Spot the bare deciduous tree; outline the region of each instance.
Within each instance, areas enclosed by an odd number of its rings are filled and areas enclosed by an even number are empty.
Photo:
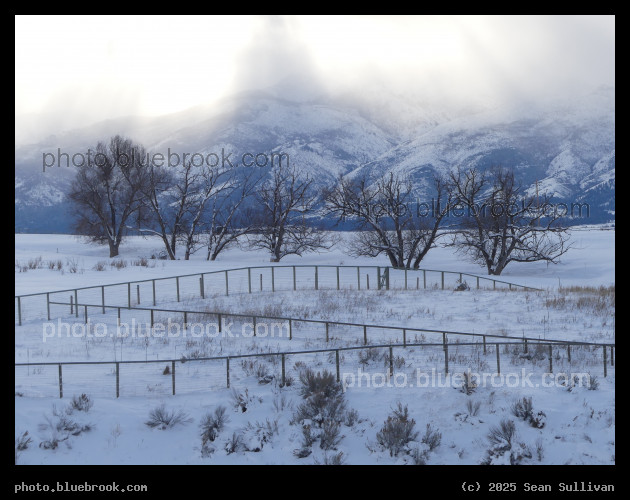
[[[349,246],[350,254],[354,256],[366,256],[375,257],[383,253],[387,255],[392,266],[397,268],[418,269],[421,261],[435,244],[439,237],[438,230],[443,219],[448,213],[451,202],[451,196],[446,182],[440,178],[434,178],[434,213],[423,216],[414,210],[413,185],[409,179],[392,174],[370,185],[365,178],[356,180],[340,179],[339,184],[324,194],[328,213],[338,216],[340,220],[351,218],[358,220],[359,228]]]
[[[77,234],[83,235],[95,242],[109,244],[110,258],[119,254],[119,245],[130,228],[129,224],[133,219],[140,220],[145,215],[140,195],[147,181],[146,156],[145,148],[128,139],[116,135],[107,143],[99,142],[95,149],[95,156],[80,167],[70,189],[69,198],[75,209],[76,218],[74,228]]]
[[[554,263],[570,248],[568,229],[558,224],[563,213],[547,209],[551,206],[549,197],[545,194],[541,198],[525,195],[520,185],[516,183],[512,171],[497,167],[483,173],[476,169],[463,170],[459,169],[450,175],[457,203],[467,210],[467,215],[463,220],[462,229],[455,232],[450,244],[479,264],[486,267],[489,275],[500,275],[510,262],[528,262],[543,261]]]
[[[233,177],[226,184],[226,188],[213,198],[206,221],[205,243],[207,250],[207,260],[215,261],[220,252],[236,243],[244,236],[250,233],[256,218],[254,210],[246,204],[254,195],[261,178],[253,169],[249,174],[239,179]]]
[[[253,249],[265,249],[271,253],[271,262],[279,262],[284,256],[292,254],[301,255],[305,253],[330,248],[333,244],[332,239],[325,233],[308,224],[305,219],[306,215],[312,210],[318,199],[316,194],[311,190],[312,179],[307,176],[300,176],[296,168],[285,165],[277,165],[271,172],[271,178],[261,185],[256,191],[256,212],[252,231],[248,236],[249,247]]]

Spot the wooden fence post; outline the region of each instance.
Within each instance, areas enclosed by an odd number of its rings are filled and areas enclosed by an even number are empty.
[[[293,320],[289,319],[289,340],[292,340],[292,321]]]
[[[247,268],[248,274],[248,293],[252,294],[251,279],[251,268],[249,267]]]
[[[116,398],[119,398],[119,391],[120,383],[119,385],[120,377],[119,362],[117,362],[115,363],[116,375]]]
[[[282,386],[285,386],[285,353],[281,354],[281,368],[282,372],[281,375],[282,379],[281,380]]]
[[[336,272],[337,286],[337,290],[340,290],[340,273],[339,266],[336,266]]]
[[[364,345],[367,345],[367,327],[365,324],[363,327]]]
[[[484,335],[482,336],[483,340],[483,348],[484,356],[487,352],[486,347],[486,336]]]
[[[403,329],[403,346],[406,347],[406,329]]]
[[[500,374],[500,347],[498,343],[496,345],[496,349],[497,367],[497,374]]]
[[[296,267],[294,266],[292,267],[293,281],[293,290],[296,291]]]
[[[74,314],[73,296],[71,295],[69,296],[70,302],[70,313],[71,315]],[[19,303],[19,296],[18,298],[18,305]]]
[[[176,393],[176,378],[175,365],[175,361],[172,361],[171,366],[172,364],[172,370],[171,368],[172,376],[172,394],[175,395]]]
[[[104,286],[101,286],[101,294],[102,310],[102,314],[105,314],[105,291]]]
[[[610,362],[611,366],[614,366],[614,348],[611,344],[610,349]]]
[[[140,302],[140,286],[141,285],[137,284],[137,303],[139,306]]]
[[[47,311],[47,318],[49,322],[50,320],[50,302],[49,293],[46,293]]]
[[[18,323],[20,327],[22,325],[22,321],[21,302],[21,297],[18,296],[17,298],[18,316]],[[72,314],[72,311],[71,312]]]
[[[155,279],[153,279],[152,282],[152,291],[153,305],[155,308],[156,304],[156,286]]]
[[[441,271],[441,289],[444,290],[444,271]]]
[[[445,357],[445,373],[448,374],[448,347],[446,343],[445,343],[443,348]]]
[[[225,270],[225,282],[226,296],[230,295],[229,294],[229,287],[228,274],[228,270]]]
[[[326,342],[330,341],[329,340],[329,323],[327,322],[325,323],[326,337]]]
[[[393,376],[394,372],[393,371],[393,348],[391,344],[389,346],[389,373],[390,377]]]
[[[58,367],[59,388],[59,395],[60,399],[63,398],[63,392],[62,373],[62,364],[59,364]]]
[[[319,289],[318,284],[318,266],[315,266],[315,290],[317,290]]]
[[[88,322],[88,307],[86,304],[84,307],[84,316],[85,324],[89,323]]]
[[[199,279],[200,285],[200,295],[202,299],[205,298],[205,287],[203,273],[200,276],[200,281]]]
[[[177,302],[181,301],[180,300],[180,290],[179,281],[179,277],[176,277],[176,286]]]
[[[336,355],[336,379],[338,383],[340,380],[340,369],[339,354],[339,350],[337,350],[335,351]]]
[[[604,373],[604,377],[607,377],[607,352],[605,344],[603,347],[603,357]]]
[[[551,344],[547,347],[549,347],[549,373],[553,373],[553,365],[552,346]]]
[[[129,282],[127,283],[128,293],[128,308],[131,308],[132,304],[131,303],[131,283]]]
[[[361,289],[360,276],[360,266],[357,266],[357,289],[359,290]]]
[[[227,388],[230,388],[230,359],[228,356],[226,359],[226,382]]]
[[[369,278],[369,274],[366,274],[366,282],[367,288],[369,291],[370,287]]]
[[[404,287],[406,291],[408,288],[408,273],[407,268],[405,268],[404,273],[405,284]]]
[[[567,344],[567,357],[569,364],[571,361],[571,345],[569,344]]]
[[[271,278],[272,292],[275,292],[275,266],[271,266]]]
[[[423,269],[423,288],[426,289],[426,270]]]
[[[75,317],[79,318],[78,317],[78,291],[76,288],[74,291],[74,295],[75,313]]]

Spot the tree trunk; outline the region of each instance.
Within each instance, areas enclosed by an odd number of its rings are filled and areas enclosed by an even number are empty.
[[[115,241],[109,240],[109,250],[110,254],[109,256],[110,258],[115,257],[119,255],[119,245]]]

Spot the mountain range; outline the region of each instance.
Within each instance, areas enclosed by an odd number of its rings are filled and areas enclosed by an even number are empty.
[[[42,169],[43,154],[81,153],[116,134],[125,135],[141,143],[151,152],[197,153],[231,154],[231,163],[238,164],[244,153],[287,153],[290,163],[311,175],[318,190],[334,184],[340,176],[366,176],[374,182],[390,172],[403,172],[414,180],[419,196],[431,196],[428,182],[433,173],[444,174],[459,166],[486,169],[496,165],[512,168],[529,193],[537,192],[551,195],[555,201],[567,203],[589,203],[589,219],[574,219],[570,223],[596,223],[614,220],[615,162],[615,95],[613,87],[600,87],[587,94],[552,100],[530,102],[514,101],[506,104],[457,106],[408,98],[379,87],[330,95],[302,82],[285,81],[268,89],[238,93],[211,105],[202,105],[177,113],[155,117],[131,117],[112,119],[46,137],[35,143],[15,146],[15,232],[71,233],[72,208],[65,197],[77,168],[64,166]]]

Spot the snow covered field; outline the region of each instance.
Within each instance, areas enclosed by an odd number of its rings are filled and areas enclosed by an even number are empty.
[[[553,372],[586,372],[597,378],[595,391],[543,377],[548,365],[546,346],[526,355],[520,345],[500,348],[502,383],[480,385],[466,394],[452,384],[421,384],[417,373],[445,372],[443,348],[397,347],[393,352],[394,376],[387,379],[388,349],[341,351],[340,372],[348,383],[342,395],[344,411],[332,446],[322,445],[323,429],[316,419],[298,419],[300,405],[306,404],[299,375],[308,367],[335,372],[335,358],[328,353],[287,356],[286,374],[292,383],[281,388],[279,356],[232,360],[230,390],[225,387],[225,362],[189,362],[177,364],[177,395],[171,395],[171,379],[164,363],[121,365],[120,398],[115,398],[113,364],[64,368],[64,399],[57,398],[57,366],[16,367],[16,439],[27,431],[33,442],[19,452],[18,464],[46,464],[325,463],[337,460],[350,464],[393,463],[464,464],[518,462],[526,464],[614,464],[614,366],[608,365],[604,378],[601,348],[574,347],[571,362],[565,349],[554,348]],[[310,271],[297,279],[307,285],[294,292],[278,269],[278,291],[272,293],[265,273],[263,290],[226,296],[214,288],[202,299],[190,292],[179,302],[165,298],[156,307],[362,323],[492,335],[614,344],[614,230],[582,228],[572,232],[573,247],[559,265],[511,264],[498,279],[543,289],[539,291],[475,290],[457,292],[434,285],[416,290],[416,278],[410,281],[410,289],[374,290],[352,288],[313,290]],[[66,235],[16,235],[15,295],[270,264],[265,254],[234,249],[207,263],[200,254],[189,261],[164,261],[149,258],[161,250],[158,240],[128,238],[115,261],[126,261],[126,268],[113,268],[105,247],[88,245]],[[43,320],[25,317],[24,325],[15,327],[15,362],[113,361],[172,359],[361,347],[363,332],[331,324],[328,341],[322,324],[296,323],[291,341],[285,336],[234,336],[116,339],[44,335]],[[495,347],[489,344],[486,355],[479,344],[449,348],[449,372],[495,373],[496,369]],[[383,444],[382,426],[399,403],[406,406],[419,434],[393,456]],[[331,252],[283,259],[280,265],[307,265],[388,266],[386,259],[353,259],[344,254],[342,243]],[[423,268],[471,273],[483,276],[483,270],[448,249],[435,248],[422,263]],[[225,406],[228,419],[214,440],[202,445],[200,423],[219,406]],[[164,430],[145,425],[151,411],[163,404],[168,410],[185,412],[184,422]],[[512,410],[516,400],[532,397],[533,413],[544,412],[544,426],[538,428],[530,417],[518,418]],[[488,442],[490,429],[513,420],[516,434],[509,446]],[[369,344],[401,344],[402,330],[369,330]],[[72,397],[85,392],[95,402],[89,412],[64,412]],[[441,333],[407,333],[407,342],[443,342]],[[115,331],[117,325],[115,309],[103,314],[91,314],[92,319]],[[532,372],[531,385],[509,386],[506,374]],[[61,305],[52,314],[71,324],[83,323]],[[125,311],[122,321],[148,322],[148,313]],[[156,321],[166,323],[171,315],[156,312]],[[466,338],[449,335],[449,342],[471,342]],[[247,321],[233,321],[238,334]],[[361,369],[370,374],[359,384]],[[310,431],[314,442],[303,446]],[[442,434],[436,447],[435,433]]]

